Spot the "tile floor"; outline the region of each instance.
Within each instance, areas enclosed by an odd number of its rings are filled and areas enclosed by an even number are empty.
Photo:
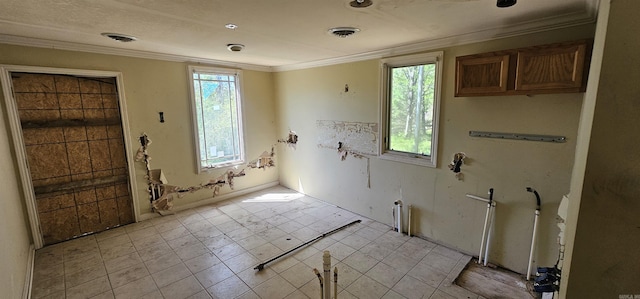
[[[178,212],[174,215],[159,217],[40,249],[36,253],[32,293],[32,298],[275,298],[320,298],[319,282],[312,269],[322,270],[322,255],[324,250],[329,250],[332,256],[332,265],[339,269],[338,293],[340,299],[357,298],[483,298],[452,283],[472,257],[416,237],[411,238],[392,231],[389,225],[374,221],[282,187],[275,187],[215,204]],[[362,221],[317,241],[269,264],[260,272],[253,269],[258,264],[331,230],[358,219]]]

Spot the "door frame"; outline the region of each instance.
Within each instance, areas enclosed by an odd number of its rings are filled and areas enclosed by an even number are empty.
[[[124,92],[122,72],[88,70],[16,65],[0,65],[0,77],[13,141],[25,201],[30,225],[32,238],[36,249],[42,248],[44,244],[38,213],[36,199],[27,163],[26,148],[24,144],[23,135],[16,103],[13,92],[13,83],[11,77],[11,72],[21,72],[60,75],[67,75],[93,77],[103,77],[116,78],[118,100],[125,147],[125,151],[129,176],[129,190],[132,202],[134,221],[137,222],[139,218],[138,199],[134,160],[135,154],[133,147],[129,126],[126,102]]]

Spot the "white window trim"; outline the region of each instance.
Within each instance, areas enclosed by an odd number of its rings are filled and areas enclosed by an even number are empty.
[[[243,84],[242,71],[238,69],[233,69],[199,66],[188,66],[188,80],[190,92],[190,102],[192,109],[192,114],[193,136],[195,151],[196,173],[198,174],[212,170],[240,165],[245,163],[245,144],[244,140],[245,135],[244,128],[244,114],[242,102],[244,101]],[[193,74],[196,72],[203,72],[224,74],[236,76],[236,101],[238,116],[238,127],[240,147],[240,159],[232,162],[218,164],[211,167],[207,167],[202,165],[200,157],[200,145],[198,127],[197,112],[194,86],[193,81]]]
[[[380,63],[381,72],[380,73],[380,121],[381,127],[380,158],[382,159],[423,166],[437,168],[438,137],[440,114],[440,103],[442,84],[442,75],[443,53],[442,51],[428,53],[411,55],[382,59]],[[435,63],[436,69],[436,73],[433,109],[434,114],[433,118],[432,139],[432,148],[430,156],[425,156],[412,153],[407,153],[388,150],[387,142],[387,138],[389,129],[389,97],[390,93],[389,84],[389,68],[393,67],[408,66],[426,63]]]

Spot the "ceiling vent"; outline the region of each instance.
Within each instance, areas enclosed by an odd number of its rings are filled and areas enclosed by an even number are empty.
[[[116,41],[123,42],[130,42],[138,40],[136,37],[122,34],[114,33],[101,33],[101,35],[107,37]]]
[[[329,30],[329,33],[342,38],[345,38],[354,34],[360,31],[360,29],[352,27],[337,27]]]
[[[362,8],[367,7],[372,5],[374,3],[370,0],[354,0],[349,3],[351,7],[358,8]]]

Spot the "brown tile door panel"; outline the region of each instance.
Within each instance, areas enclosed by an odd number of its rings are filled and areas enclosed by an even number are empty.
[[[128,182],[126,157],[119,111],[115,78],[87,78],[63,75],[12,73],[14,95],[22,127],[29,168],[34,188],[42,233],[46,245],[133,222],[133,214]]]

